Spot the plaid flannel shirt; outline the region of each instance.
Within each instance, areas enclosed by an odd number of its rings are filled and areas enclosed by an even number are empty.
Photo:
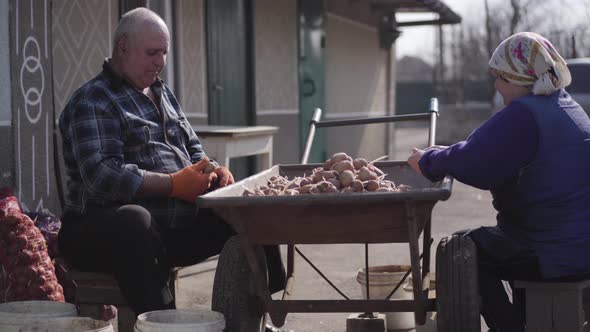
[[[157,220],[167,224],[174,223],[176,219],[184,219],[195,215],[195,206],[175,199],[136,199],[135,194],[142,183],[145,171],[164,173],[171,173],[202,159],[205,155],[199,140],[181,109],[177,100],[168,87],[160,79],[150,86],[160,104],[161,113],[147,96],[133,87],[112,70],[107,59],[101,73],[78,89],[73,95],[60,116],[59,125],[63,140],[63,154],[68,181],[65,210],[83,214],[88,204],[102,206],[128,204],[139,204],[148,209]]]

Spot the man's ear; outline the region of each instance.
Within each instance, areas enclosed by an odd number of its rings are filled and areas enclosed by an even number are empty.
[[[126,34],[122,34],[119,38],[117,42],[117,45],[120,50],[124,53],[126,52],[128,43],[128,39]]]

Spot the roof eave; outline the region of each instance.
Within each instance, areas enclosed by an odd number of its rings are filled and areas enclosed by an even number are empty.
[[[401,27],[406,26],[432,25],[453,24],[459,24],[462,20],[461,16],[454,11],[440,0],[371,0],[371,7],[380,11],[386,11],[398,13],[409,13],[413,12],[418,13],[426,13],[430,12],[438,14],[440,18],[433,20],[426,20],[403,22],[398,22],[397,26]]]

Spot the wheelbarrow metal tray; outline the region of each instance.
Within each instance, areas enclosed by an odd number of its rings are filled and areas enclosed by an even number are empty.
[[[432,209],[436,202],[450,198],[452,183],[452,178],[448,177],[439,182],[431,182],[412,170],[406,162],[398,161],[383,161],[374,164],[386,174],[386,179],[409,186],[409,189],[397,192],[379,192],[287,195],[279,196],[241,196],[245,188],[252,190],[257,186],[266,185],[272,176],[281,175],[291,179],[297,176],[310,175],[314,169],[323,164],[310,164],[278,165],[231,185],[214,191],[199,197],[196,202],[199,208],[210,208],[223,218],[239,233],[244,235],[254,244],[317,244],[340,243],[379,243],[408,242],[408,222],[415,222],[420,232],[431,215]]]

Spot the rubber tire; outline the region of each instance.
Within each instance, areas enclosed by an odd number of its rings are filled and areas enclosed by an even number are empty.
[[[480,301],[478,282],[477,253],[475,243],[468,237],[457,235],[452,235],[441,240],[438,246],[436,256],[436,286],[437,308],[437,328],[439,332],[481,332]]]
[[[238,236],[233,236],[226,243],[219,257],[216,271],[214,279],[212,299],[212,310],[223,313],[226,325],[225,332],[257,332],[264,328],[265,322],[265,315],[258,297],[254,296],[255,292],[254,281],[249,265],[242,249]],[[266,270],[266,262],[263,254],[259,259]]]

